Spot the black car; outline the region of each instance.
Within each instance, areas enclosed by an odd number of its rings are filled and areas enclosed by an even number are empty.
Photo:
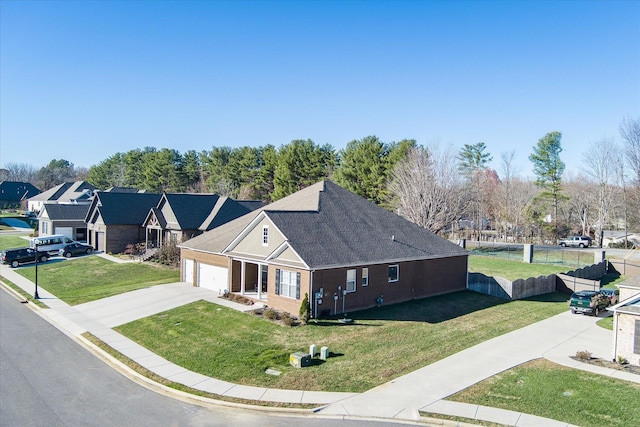
[[[3,264],[10,264],[14,268],[18,267],[20,264],[29,263],[35,262],[35,257],[36,251],[31,248],[17,248],[13,249],[9,249],[2,251],[0,256]],[[49,258],[48,253],[38,251],[38,262],[46,262]]]
[[[63,248],[59,249],[59,255],[69,258],[76,255],[89,254],[93,251],[93,247],[79,243],[75,242],[67,245]]]

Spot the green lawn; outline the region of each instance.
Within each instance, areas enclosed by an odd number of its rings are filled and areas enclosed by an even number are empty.
[[[55,260],[38,264],[38,286],[45,289],[64,301],[71,305],[79,304],[155,285],[176,282],[180,280],[179,271],[149,264],[131,263],[114,263],[98,256],[89,256],[70,260]],[[35,268],[33,264],[15,271],[32,281],[35,281]]]
[[[2,250],[14,248],[27,247],[29,246],[29,241],[17,235],[2,235],[0,238],[0,251]],[[28,233],[24,233],[24,236],[28,236]]]
[[[637,425],[640,418],[640,385],[633,383],[583,371],[563,367],[541,359],[514,368],[479,383],[447,399],[460,402],[470,403],[528,413],[585,427],[624,427]]]
[[[258,317],[200,301],[118,327],[118,331],[176,364],[205,375],[240,384],[290,389],[362,392],[471,346],[567,310],[567,296],[551,294],[528,300],[510,302],[468,291],[457,293],[368,310],[351,314],[354,324],[345,325],[335,321],[326,321],[301,327],[283,327]],[[332,355],[327,362],[303,369],[295,369],[289,365],[289,354],[299,351],[308,351],[309,344],[328,346]],[[264,374],[268,367],[283,372],[279,377]]]
[[[482,273],[488,276],[498,276],[503,277],[512,281],[518,279],[525,279],[531,277],[545,276],[556,273],[563,273],[571,270],[567,266],[551,264],[531,264],[520,261],[510,260],[499,258],[483,256],[469,256],[469,271]]]

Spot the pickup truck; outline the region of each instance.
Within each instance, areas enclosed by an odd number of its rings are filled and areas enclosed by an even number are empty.
[[[605,295],[599,291],[580,291],[572,293],[569,304],[571,312],[574,314],[580,313],[585,314],[591,314],[595,316],[599,315],[600,311],[604,309],[610,305],[610,299]]]

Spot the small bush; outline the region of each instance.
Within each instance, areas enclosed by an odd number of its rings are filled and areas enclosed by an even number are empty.
[[[617,359],[617,363],[621,365],[623,365],[628,364],[628,362],[624,357],[620,356],[618,356]]]
[[[291,326],[295,325],[295,320],[288,312],[284,312],[283,314],[282,312],[281,319],[282,323],[287,326]]]
[[[263,310],[263,317],[270,320],[277,320],[278,318],[278,312],[270,308],[266,308],[268,309]]]
[[[586,351],[579,351],[576,353],[576,357],[581,360],[586,361],[591,359],[592,354],[589,352],[585,350]]]

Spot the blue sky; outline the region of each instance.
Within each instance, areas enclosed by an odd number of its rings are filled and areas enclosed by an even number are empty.
[[[532,176],[528,157],[537,141],[551,130],[563,132],[561,156],[570,172],[577,170],[590,142],[606,137],[619,142],[618,127],[624,116],[640,117],[640,1],[472,1],[229,2],[223,1],[0,1],[0,165],[23,162],[40,168],[53,159],[66,159],[78,167],[89,167],[117,153],[147,147],[202,151],[217,146],[279,146],[295,139],[308,139],[340,149],[352,140],[374,135],[387,142],[410,138],[426,145],[433,142],[459,150],[464,145],[484,141],[494,160],[491,165],[500,173],[500,153],[515,150],[515,164],[522,176]]]

